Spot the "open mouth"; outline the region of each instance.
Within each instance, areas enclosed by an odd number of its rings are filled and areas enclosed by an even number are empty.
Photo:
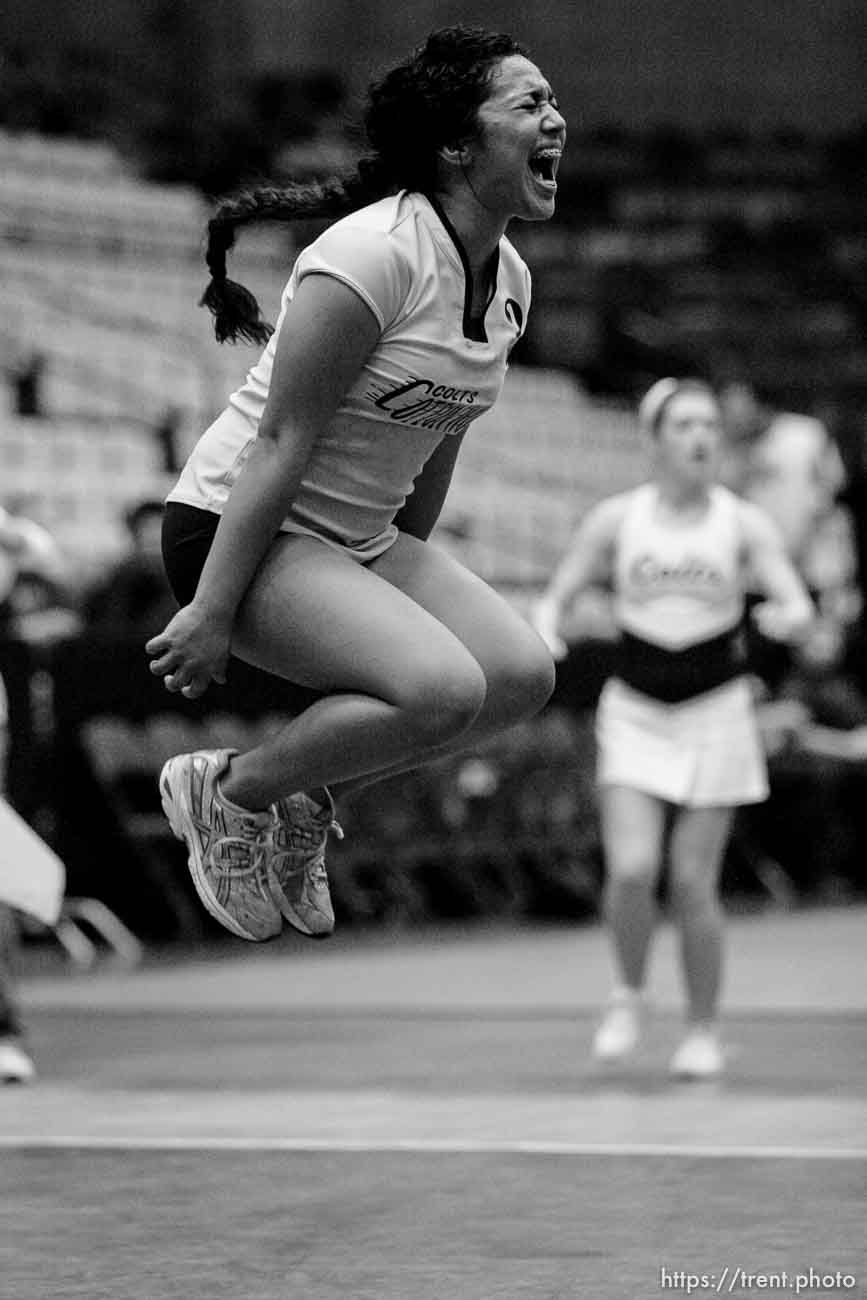
[[[529,169],[535,181],[549,192],[556,192],[556,174],[562,154],[561,149],[552,146],[537,150],[529,159]]]

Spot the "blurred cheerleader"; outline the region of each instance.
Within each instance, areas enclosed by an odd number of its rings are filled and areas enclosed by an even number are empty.
[[[759,590],[765,598],[752,612],[762,634],[782,641],[796,638],[810,625],[811,601],[769,516],[716,483],[722,428],[719,404],[711,387],[697,380],[661,379],[646,393],[637,416],[652,449],[652,475],[643,485],[601,501],[587,514],[535,611],[535,625],[558,658],[567,650],[560,631],[570,606],[581,593],[601,586],[611,591],[619,637],[617,670],[603,689],[597,712],[598,783],[606,877],[605,914],[610,929],[619,981],[594,1039],[594,1055],[607,1063],[627,1057],[639,1043],[646,1011],[644,993],[649,949],[656,918],[655,896],[667,845],[671,896],[679,931],[687,1004],[687,1031],[671,1062],[672,1073],[683,1078],[711,1078],[723,1070],[724,1056],[717,1023],[722,967],[723,921],[718,884],[735,808],[768,797],[766,769],[746,667],[743,628],[746,590]]]

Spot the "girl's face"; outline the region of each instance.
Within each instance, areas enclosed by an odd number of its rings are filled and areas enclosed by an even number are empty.
[[[493,74],[488,96],[478,111],[478,134],[466,145],[467,157],[463,165],[464,177],[476,198],[485,208],[506,219],[545,220],[553,215],[557,188],[556,177],[566,137],[566,127],[550,85],[535,65],[523,56],[511,55],[502,60]]]
[[[722,431],[720,409],[713,396],[698,390],[687,389],[674,394],[664,407],[658,426],[656,436],[658,464],[685,484],[703,485],[713,480],[718,468]]]

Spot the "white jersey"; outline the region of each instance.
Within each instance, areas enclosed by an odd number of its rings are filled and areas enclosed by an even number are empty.
[[[422,467],[444,436],[460,434],[494,403],[502,387],[511,349],[525,328],[530,298],[529,270],[507,239],[500,240],[495,291],[484,318],[485,339],[468,338],[470,287],[466,257],[454,231],[438,208],[423,195],[405,191],[365,207],[335,223],[299,255],[284,293],[275,332],[241,388],[231,395],[228,407],[199,440],[168,499],[220,513],[254,443],[268,394],[275,351],[288,305],[305,275],[324,272],[351,287],[369,307],[382,331],[377,344],[329,425],[318,436],[300,485],[282,526],[285,531],[312,533],[367,560],[387,549],[397,534],[393,521]]]
[[[737,626],[743,617],[742,542],[737,496],[719,485],[711,488],[708,508],[699,519],[673,522],[660,515],[658,487],[646,483],[632,491],[615,543],[614,580],[616,619],[621,630],[666,650],[678,650],[715,638]]]

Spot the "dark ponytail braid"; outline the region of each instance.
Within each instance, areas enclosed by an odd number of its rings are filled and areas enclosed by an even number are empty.
[[[227,277],[226,256],[234,244],[238,227],[253,222],[281,222],[339,216],[382,196],[391,188],[377,159],[363,159],[355,176],[310,183],[291,183],[283,187],[260,187],[241,191],[222,200],[208,224],[206,259],[212,277],[200,301],[214,316],[215,335],[219,342],[244,340],[260,344],[266,343],[274,328],[262,319],[258,302],[250,290]]]

